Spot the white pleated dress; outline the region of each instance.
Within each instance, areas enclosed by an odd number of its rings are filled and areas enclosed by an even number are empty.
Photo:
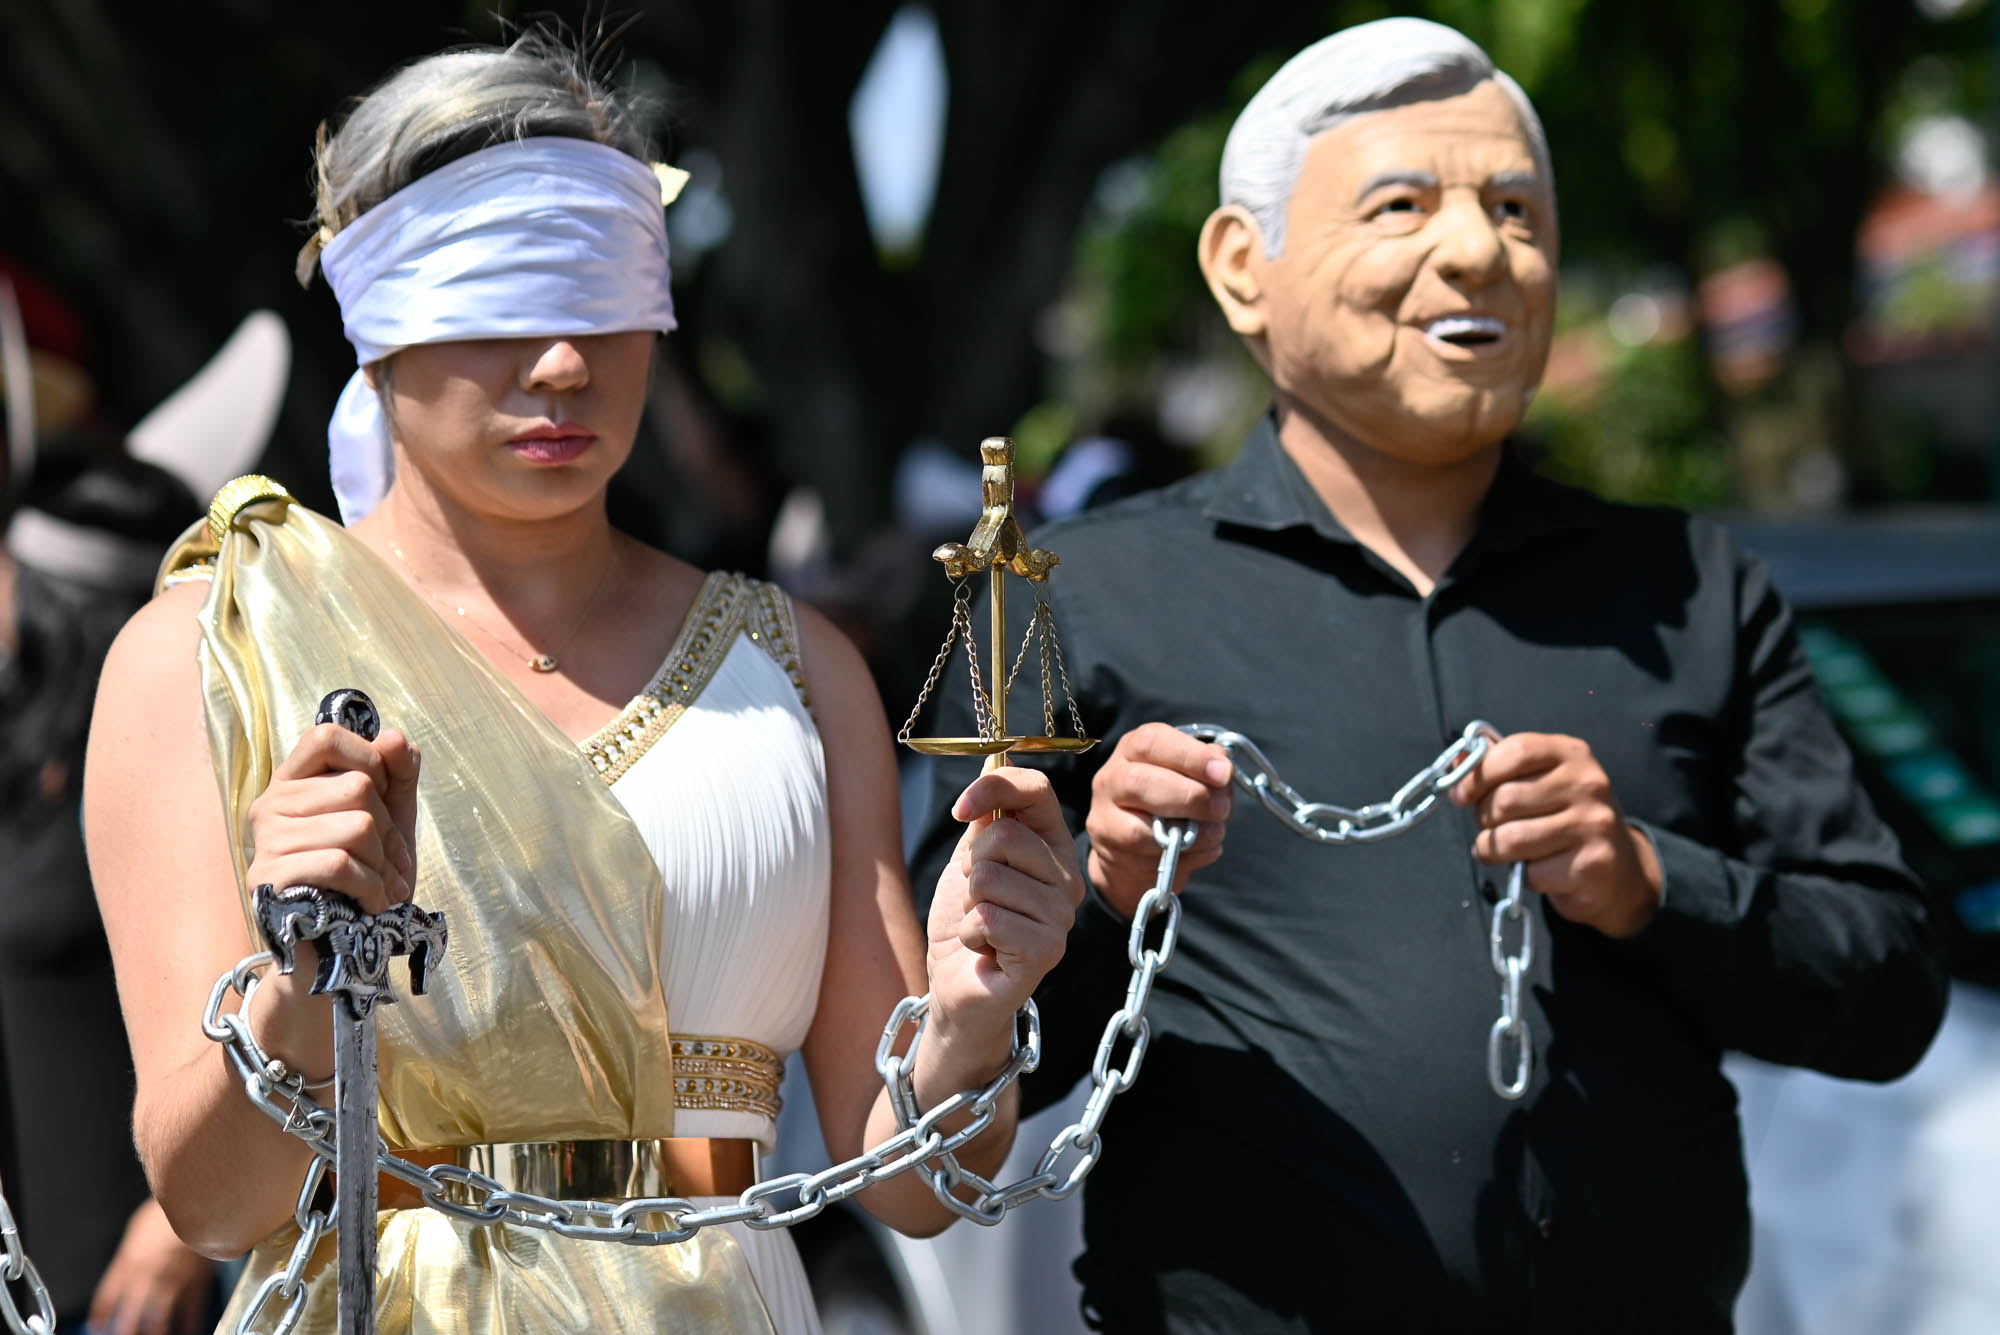
[[[667,897],[662,967],[673,1034],[752,1041],[784,1057],[801,1047],[813,1017],[827,945],[830,884],[830,836],[824,754],[803,686],[791,605],[778,589],[737,575],[709,575],[668,659],[644,693],[582,746],[635,823],[661,869]],[[779,1335],[817,1335],[819,1328],[804,1272],[789,1233],[727,1226],[746,1254]],[[684,1079],[676,1064],[676,1136],[753,1138],[774,1149],[775,1120],[768,1110],[703,1092],[700,1078]]]

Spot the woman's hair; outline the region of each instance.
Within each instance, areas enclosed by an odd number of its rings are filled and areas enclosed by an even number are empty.
[[[79,779],[91,708],[104,658],[119,629],[151,594],[144,583],[121,589],[67,579],[17,560],[13,597],[17,646],[0,673],[0,795],[9,810],[52,796],[43,787],[45,773],[58,773],[69,786]],[[202,506],[184,484],[163,470],[110,448],[41,458],[25,504],[70,525],[153,546],[163,555],[182,529],[201,515]]]
[[[359,102],[331,137],[322,123],[315,152],[316,208],[311,223],[318,228],[298,257],[299,282],[308,284],[323,245],[359,216],[424,175],[473,152],[505,142],[538,137],[565,137],[592,141],[618,149],[643,162],[652,158],[647,136],[630,107],[606,83],[584,54],[551,34],[531,30],[507,46],[458,49],[423,58],[397,72]]]

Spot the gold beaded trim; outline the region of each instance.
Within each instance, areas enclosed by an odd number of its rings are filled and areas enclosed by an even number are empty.
[[[757,643],[787,672],[805,704],[805,688],[795,649],[796,637],[789,599],[776,587],[735,574],[716,572],[707,577],[667,659],[651,683],[608,724],[579,745],[605,784],[615,783],[674,724],[706,686],[727,655],[739,630]]]
[[[757,598],[758,623],[746,630],[750,640],[761,645],[779,667],[785,670],[803,705],[811,712],[811,701],[798,655],[796,625],[791,601],[778,586],[762,582],[752,582]]]
[[[779,1090],[784,1067],[777,1051],[748,1039],[682,1035],[670,1036],[676,1109],[743,1111],[776,1119],[781,1105]]]

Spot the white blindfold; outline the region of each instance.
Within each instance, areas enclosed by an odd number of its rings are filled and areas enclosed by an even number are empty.
[[[589,335],[675,328],[663,204],[678,187],[677,172],[649,167],[622,151],[589,141],[550,136],[510,142],[480,150],[421,177],[337,233],[321,251],[321,264],[342,311],[344,330],[361,367],[412,345],[475,339]],[[378,396],[357,370],[344,389],[329,425],[330,470],[343,521],[354,523],[378,504],[395,476],[391,438]]]

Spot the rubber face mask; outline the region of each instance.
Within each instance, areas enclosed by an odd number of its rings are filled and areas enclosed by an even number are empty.
[[[1364,114],[1336,125],[1311,140],[1288,211],[1283,254],[1255,258],[1270,368],[1281,397],[1376,452],[1417,464],[1448,464],[1484,450],[1517,426],[1545,365],[1553,326],[1558,241],[1552,184],[1511,96],[1490,79],[1460,95]]]

